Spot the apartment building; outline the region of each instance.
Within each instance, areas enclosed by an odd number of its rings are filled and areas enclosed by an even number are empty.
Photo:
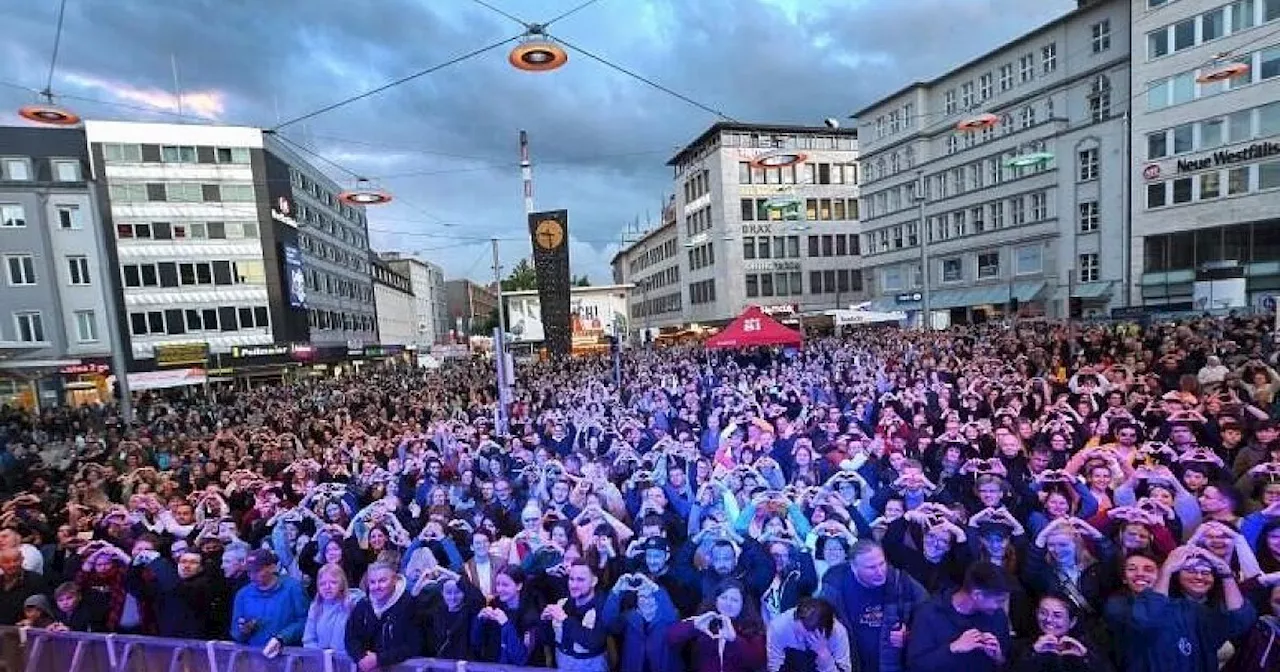
[[[416,332],[411,343],[421,348],[446,341],[452,324],[449,318],[448,301],[443,270],[439,265],[397,252],[384,252],[379,255],[394,271],[409,278],[414,300],[413,314]]]

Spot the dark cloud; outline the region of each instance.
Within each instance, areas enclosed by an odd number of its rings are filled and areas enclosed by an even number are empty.
[[[524,232],[516,138],[519,128],[529,130],[534,151],[537,206],[570,208],[576,268],[607,282],[611,242],[636,216],[657,215],[661,194],[672,186],[665,160],[717,118],[576,52],[561,71],[532,75],[508,67],[505,47],[290,128],[288,134],[363,174],[378,177],[399,196],[396,204],[371,216],[374,245],[424,251],[453,275],[487,276],[487,247],[475,239],[522,237]],[[1072,8],[1075,0],[917,0],[906,2],[805,0],[603,0],[551,27],[551,33],[739,120],[810,124],[849,113],[914,80],[932,77]],[[113,0],[69,0],[59,69],[138,89],[173,90],[170,53],[177,57],[183,91],[222,91],[227,98],[222,121],[267,126],[519,33],[521,27],[467,0],[376,0],[358,3],[335,0]],[[0,48],[0,81],[39,89],[43,84],[58,6],[48,1],[0,4],[8,42]],[[544,20],[576,5],[578,0],[490,1],[532,21]],[[164,114],[68,100],[90,117],[165,120]],[[31,99],[28,92],[0,86],[0,104],[7,108]],[[527,250],[527,242],[503,242],[503,255],[508,265]],[[113,100],[109,89],[66,89],[63,93]]]

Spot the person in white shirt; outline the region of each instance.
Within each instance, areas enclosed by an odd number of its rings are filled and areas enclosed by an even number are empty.
[[[844,626],[836,620],[832,605],[821,598],[806,598],[801,600],[795,608],[781,613],[770,622],[767,640],[767,666],[769,672],[800,670],[814,670],[818,672],[856,672],[859,668],[851,652],[848,632]]]

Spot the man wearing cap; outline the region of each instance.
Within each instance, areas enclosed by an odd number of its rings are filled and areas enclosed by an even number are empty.
[[[235,597],[229,633],[235,642],[264,648],[264,654],[273,658],[284,645],[296,645],[300,643],[308,611],[308,603],[301,585],[293,578],[278,574],[278,558],[271,550],[259,549],[251,552],[245,560],[245,566],[251,582],[239,590]]]

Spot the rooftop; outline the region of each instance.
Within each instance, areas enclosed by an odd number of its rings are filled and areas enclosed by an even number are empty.
[[[719,134],[726,131],[753,132],[765,134],[824,135],[831,135],[857,137],[857,129],[834,129],[823,126],[808,126],[765,124],[751,124],[739,122],[717,122],[681,150],[665,164],[669,166],[676,165],[695,149]]]

